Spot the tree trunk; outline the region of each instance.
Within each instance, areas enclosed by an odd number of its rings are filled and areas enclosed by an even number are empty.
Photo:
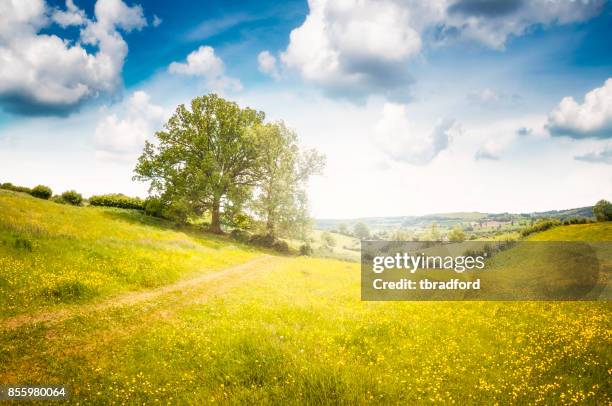
[[[220,222],[220,199],[215,198],[212,205],[212,211],[210,231],[217,234],[222,234],[222,232]]]
[[[267,234],[270,235],[274,236],[275,232],[275,229],[274,222],[271,217],[270,215],[266,223],[266,226]]]

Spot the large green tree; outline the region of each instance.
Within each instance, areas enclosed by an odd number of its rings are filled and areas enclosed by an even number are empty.
[[[593,213],[598,221],[608,221],[612,220],[612,203],[606,200],[602,199],[596,203],[593,209]]]
[[[184,220],[192,215],[211,214],[211,232],[221,233],[221,218],[223,214],[228,215],[234,214],[249,195],[249,189],[255,185],[258,177],[258,147],[253,138],[256,134],[250,130],[253,126],[261,124],[265,113],[248,108],[241,108],[235,103],[225,100],[214,93],[191,100],[190,109],[181,103],[174,114],[165,125],[163,130],[155,133],[156,143],[147,142],[135,169],[135,180],[150,182],[150,192],[160,196],[173,215]]]
[[[313,174],[320,173],[324,166],[324,157],[315,150],[304,150],[299,147],[297,135],[281,122],[276,122],[254,127],[253,131],[257,140],[257,147],[260,152],[258,160],[258,182],[252,206],[257,216],[263,220],[266,234],[275,236],[279,234],[298,236],[303,236],[310,220],[307,209],[306,186],[309,179]]]

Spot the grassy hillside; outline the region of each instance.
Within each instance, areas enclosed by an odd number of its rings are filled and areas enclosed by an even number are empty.
[[[322,258],[268,256],[224,239],[178,231],[129,211],[60,206],[12,194],[0,194],[1,249],[4,317],[0,317],[0,383],[27,384],[68,384],[75,403],[185,404],[224,403],[298,404],[433,403],[568,404],[575,403],[610,404],[612,389],[609,378],[612,361],[611,304],[603,302],[361,302],[359,264]],[[64,305],[48,298],[41,287],[55,286],[63,280],[96,286],[96,296],[79,296],[75,303]],[[612,223],[563,227],[566,238],[608,239]],[[552,238],[562,229],[553,229],[532,238]],[[29,297],[19,299],[12,288]]]
[[[166,223],[135,211],[107,208],[69,206],[38,199],[25,194],[0,190],[0,304],[0,316],[26,312],[34,309],[62,303],[80,303],[95,300],[129,290],[150,288],[174,282],[180,278],[217,270],[249,260],[262,253],[224,238],[207,235],[203,236],[188,230],[174,230]]]
[[[528,240],[535,241],[612,241],[612,222],[598,222],[600,223],[582,224],[578,224],[556,227],[544,232],[534,234],[529,237]]]

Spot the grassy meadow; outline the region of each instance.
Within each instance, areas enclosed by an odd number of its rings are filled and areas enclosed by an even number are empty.
[[[168,224],[128,210],[60,205],[16,193],[0,191],[0,384],[65,384],[70,388],[72,404],[369,404],[449,403],[454,404],[610,404],[612,400],[612,307],[609,302],[361,302],[359,263],[327,258],[281,256],[190,229],[174,229]],[[559,227],[529,237],[541,240],[612,240],[612,222]],[[182,281],[198,279],[201,283],[179,285]]]

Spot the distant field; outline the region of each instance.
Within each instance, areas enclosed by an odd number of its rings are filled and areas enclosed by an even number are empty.
[[[612,367],[612,306],[606,302],[361,302],[359,291],[359,264],[323,258],[273,256],[219,237],[169,229],[167,225],[128,211],[64,206],[0,191],[0,264],[2,316],[0,320],[0,383],[68,384],[74,400],[83,404],[142,403],[347,404],[481,403],[490,404],[611,404],[610,372]],[[536,235],[532,239],[561,239],[612,240],[612,222],[558,228]],[[54,294],[49,292],[81,292],[60,287],[82,284],[96,294]]]

